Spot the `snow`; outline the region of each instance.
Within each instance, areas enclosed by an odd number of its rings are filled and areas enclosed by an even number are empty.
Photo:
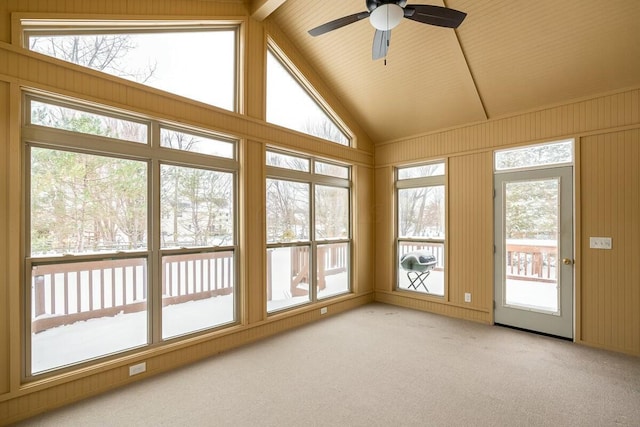
[[[121,313],[113,317],[98,318],[57,327],[32,335],[32,372],[35,374],[60,367],[93,359],[147,345],[147,311],[126,314]],[[171,305],[163,308],[163,337],[167,339],[209,328],[220,326],[234,322],[234,295],[226,295],[201,300]],[[557,285],[553,283],[529,282],[518,280],[509,280],[507,284],[507,303],[511,305],[521,305],[551,311],[557,311]],[[309,302],[309,296],[288,297],[289,280],[275,280],[273,284],[273,293],[277,298],[267,303],[268,311],[272,312],[299,305]],[[327,277],[327,285],[325,289],[318,292],[318,300],[347,292],[348,274],[345,272]],[[432,271],[426,282],[432,294],[444,293],[444,273],[440,271]],[[278,273],[274,278],[285,279],[289,270],[286,265],[279,265]],[[400,273],[400,288],[407,289],[408,281],[405,273]],[[424,288],[419,287],[418,292],[424,292]]]
[[[268,272],[271,276],[271,300],[267,302],[267,312],[272,312],[310,302],[309,287],[308,283],[303,282],[298,285],[298,289],[307,292],[307,295],[301,296],[291,296],[290,279],[292,269],[291,262],[290,247],[272,249],[271,256],[272,262],[274,267],[273,271]],[[317,298],[321,299],[340,294],[349,292],[349,283],[347,271],[340,273],[326,276],[326,288],[317,291]]]
[[[507,305],[556,313],[558,312],[558,286],[557,282],[552,282],[530,281],[518,279],[508,279],[506,283],[506,291],[505,296]]]
[[[556,282],[547,282],[530,280],[522,279],[508,279],[506,285],[506,304],[512,306],[550,312],[554,313],[558,312],[558,287]],[[444,296],[444,272],[439,270],[432,270],[425,282],[430,294],[440,296]],[[399,288],[422,293],[428,293],[423,286],[417,286],[417,289],[409,288],[410,283],[405,271],[400,268],[399,275]]]
[[[32,335],[32,373],[38,373],[64,366],[147,345],[147,311],[126,314],[121,313],[113,317],[103,317],[52,328]],[[163,336],[167,338],[233,322],[234,302],[232,294],[217,297],[167,306],[163,310]]]
[[[148,345],[148,310],[132,313],[120,313],[116,316],[91,319],[49,329],[32,335],[31,344],[32,359],[31,373],[36,374],[61,367]],[[169,339],[190,333],[231,323],[236,320],[234,294],[165,306],[162,311],[162,339]],[[290,292],[290,254],[288,248],[274,251],[272,262],[278,268],[273,270],[272,283],[273,300],[266,303],[270,312],[310,302],[308,296],[291,297]],[[326,287],[318,292],[318,300],[349,292],[348,272],[344,272],[326,277]],[[301,283],[299,288],[307,289],[309,284]]]

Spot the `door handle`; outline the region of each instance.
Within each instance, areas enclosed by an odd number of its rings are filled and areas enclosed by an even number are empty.
[[[574,262],[574,260],[569,258],[563,258],[562,260],[563,264],[568,265],[572,265]]]

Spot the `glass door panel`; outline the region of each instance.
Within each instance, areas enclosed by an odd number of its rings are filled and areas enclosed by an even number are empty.
[[[558,178],[508,182],[504,186],[504,221],[505,230],[503,243],[505,250],[504,300],[507,306],[520,308],[526,310],[535,310],[553,313],[557,313],[559,309],[558,279],[556,265],[557,259],[559,220],[559,189],[560,183]]]

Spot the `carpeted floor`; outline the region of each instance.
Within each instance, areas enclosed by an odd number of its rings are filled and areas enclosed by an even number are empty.
[[[23,422],[23,426],[431,426],[640,426],[640,359],[590,348],[561,340],[495,326],[489,326],[381,304],[371,304],[274,337],[132,385]]]

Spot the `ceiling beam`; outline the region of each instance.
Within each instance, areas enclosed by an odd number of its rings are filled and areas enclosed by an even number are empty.
[[[464,46],[463,48],[458,32],[458,28],[453,30],[455,36],[456,42],[465,64],[470,78],[472,83],[475,90],[476,95],[483,112],[485,119],[489,119],[489,115],[482,96],[479,90],[475,77],[468,60],[465,51]],[[444,7],[448,7],[447,0],[442,0]]]
[[[262,21],[265,19],[280,6],[287,0],[253,0],[251,3],[251,17],[258,21]]]

